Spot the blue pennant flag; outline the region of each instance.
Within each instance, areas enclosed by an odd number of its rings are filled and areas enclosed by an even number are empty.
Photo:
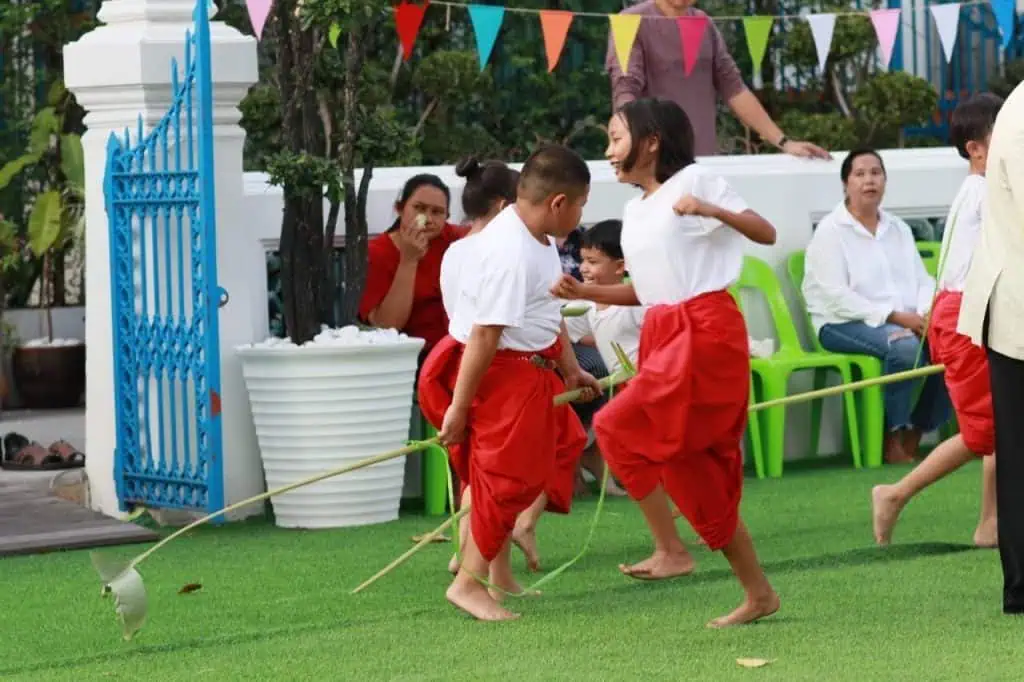
[[[475,35],[481,68],[481,72],[488,62],[502,24],[505,11],[504,6],[474,5],[469,5],[468,8]]]
[[[1016,0],[992,0],[991,6],[1002,34],[1002,46],[1005,50],[1009,45],[1014,35]]]

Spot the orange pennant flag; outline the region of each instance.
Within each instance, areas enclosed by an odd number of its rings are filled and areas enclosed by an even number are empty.
[[[548,73],[552,72],[558,63],[561,53],[564,47],[568,32],[574,17],[573,12],[561,10],[544,10],[539,13],[548,63]]]
[[[611,27],[612,36],[619,64],[623,73],[628,71],[632,48],[641,24],[642,16],[634,14],[614,14],[608,16]]]

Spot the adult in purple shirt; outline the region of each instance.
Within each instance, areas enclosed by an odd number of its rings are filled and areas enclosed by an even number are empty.
[[[648,97],[670,99],[680,105],[690,118],[695,134],[695,151],[698,156],[718,154],[716,127],[717,100],[720,96],[741,122],[758,133],[762,139],[797,157],[831,159],[827,151],[809,142],[790,140],[773,121],[753,93],[747,88],[719,30],[709,17],[699,54],[690,75],[685,75],[681,38],[676,22],[664,19],[686,16],[709,16],[693,6],[697,0],[645,0],[621,13],[644,16],[633,47],[627,73],[622,73],[610,35],[607,63],[611,78],[613,111],[632,100]]]

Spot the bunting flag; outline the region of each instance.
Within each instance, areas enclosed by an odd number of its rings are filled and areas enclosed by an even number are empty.
[[[628,72],[630,56],[642,19],[642,15],[616,14],[608,15],[613,40],[619,64],[623,73]]]
[[[481,70],[485,68],[490,56],[502,25],[505,11],[504,6],[482,5],[469,5],[468,10],[473,27],[478,51]]]
[[[257,39],[260,39],[272,6],[274,0],[246,0],[246,6],[251,23]]]
[[[709,18],[705,14],[697,16],[690,16],[678,17],[676,21],[682,44],[684,63],[684,75],[688,77],[691,73],[699,55]]]
[[[744,31],[748,48],[755,72],[759,71],[763,62],[772,28],[774,19],[770,16],[750,16],[743,18]]]
[[[411,3],[406,0],[402,0],[394,9],[396,29],[403,49],[403,59],[407,61],[412,57],[413,48],[430,0],[423,0],[422,4]]]
[[[961,5],[957,3],[950,3],[929,6],[947,62],[952,60],[957,39]]]
[[[806,17],[809,24],[818,57],[819,65],[819,71],[823,73],[827,61],[833,36],[836,19],[836,15],[831,13],[823,13],[821,14],[811,14]]]
[[[1002,46],[1005,50],[1009,45],[1014,35],[1016,10],[1016,0],[991,0],[991,6],[1002,34]]]
[[[554,70],[559,60],[574,16],[572,12],[560,10],[544,10],[539,13],[542,31],[544,39],[549,73]]]
[[[882,57],[883,66],[888,68],[900,23],[900,9],[879,9],[870,11],[870,18],[877,36]]]

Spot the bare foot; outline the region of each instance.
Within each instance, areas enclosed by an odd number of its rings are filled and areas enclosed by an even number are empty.
[[[460,567],[460,563],[457,554],[453,554],[448,566],[448,570],[452,575],[456,575],[458,572]]]
[[[474,580],[465,586],[453,583],[446,592],[446,598],[451,604],[479,620],[488,621],[502,621],[518,619],[519,615],[507,610],[495,601],[481,584]]]
[[[902,446],[907,455],[914,459],[920,456],[920,443],[923,434],[920,429],[913,428],[903,430],[902,435]]]
[[[541,596],[540,590],[526,590],[511,576],[500,578],[497,576],[491,576],[490,581],[494,588],[488,588],[488,593],[495,602],[501,603],[507,596],[530,597]]]
[[[895,491],[895,486],[889,485],[878,485],[873,488],[871,493],[872,503],[873,530],[876,543],[880,546],[887,546],[891,540],[892,532],[904,504]]]
[[[613,478],[609,477],[605,490],[607,495],[614,497],[625,497],[629,495]]]
[[[973,542],[976,547],[989,549],[994,548],[998,548],[998,541],[997,522],[995,518],[981,522],[975,531],[973,538]]]
[[[656,581],[685,576],[691,574],[695,567],[695,561],[688,551],[684,549],[680,552],[667,552],[657,551],[649,558],[632,566],[620,564],[619,569],[624,575],[640,580]]]
[[[540,572],[540,562],[535,533],[534,529],[520,528],[517,527],[513,532],[512,537],[513,542],[525,555],[528,570],[532,572]]]
[[[753,600],[747,598],[737,609],[725,616],[712,620],[706,625],[710,628],[719,629],[753,623],[761,619],[771,616],[780,609],[780,599],[776,593],[772,592],[767,596]]]
[[[888,464],[901,464],[912,463],[915,461],[913,456],[908,453],[905,449],[899,432],[890,432],[886,434],[884,441],[884,461]]]

